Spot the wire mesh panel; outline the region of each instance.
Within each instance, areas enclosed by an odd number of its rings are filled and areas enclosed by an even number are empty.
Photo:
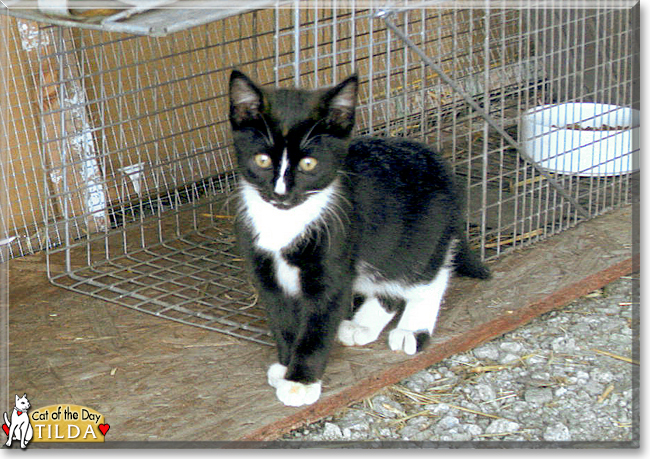
[[[0,39],[4,45],[3,52],[2,69],[0,75],[4,98],[0,115],[0,134],[3,138],[3,149],[0,161],[0,174],[5,182],[2,184],[6,205],[0,209],[0,240],[4,241],[6,250],[0,251],[0,263],[12,258],[33,253],[42,249],[47,245],[43,229],[43,218],[42,203],[45,202],[40,157],[39,114],[33,89],[36,85],[38,61],[34,46],[38,43],[38,28],[25,28],[23,24],[0,16]]]
[[[449,157],[467,192],[467,220],[469,237],[485,258],[492,258],[517,247],[565,230],[578,222],[631,202],[630,173],[638,169],[638,146],[633,141],[639,130],[639,112],[632,109],[632,72],[633,52],[630,9],[602,9],[566,10],[483,8],[446,10],[441,7],[424,11],[381,12],[381,16],[390,26],[386,62],[398,64],[394,69],[386,69],[387,88],[395,87],[397,94],[386,101],[392,112],[380,129],[388,135],[405,135],[420,137]]]
[[[431,2],[433,6],[382,11],[351,2],[321,8],[316,2],[295,2],[290,8],[278,7],[239,14],[166,37],[143,37],[23,22],[30,32],[29,69],[35,87],[31,112],[40,126],[30,145],[37,146],[40,163],[31,168],[45,171],[38,183],[42,224],[35,224],[47,250],[48,273],[53,283],[148,313],[266,344],[270,343],[264,313],[248,283],[234,243],[230,197],[237,183],[229,130],[227,82],[230,70],[236,66],[264,85],[316,87],[333,84],[355,71],[361,76],[357,134],[413,137],[436,147],[450,160],[467,197],[467,233],[485,260],[572,227],[579,222],[630,202],[635,149],[631,141],[639,120],[633,111],[631,11],[625,8],[557,9],[459,7],[452,2]],[[548,110],[560,110],[560,118],[548,122]],[[612,143],[614,155],[601,151]],[[590,164],[573,161],[588,155]],[[620,109],[630,110],[630,117],[620,116]],[[586,143],[576,137],[592,135]],[[568,122],[569,112],[578,117]]]
[[[56,27],[41,27],[40,32],[49,44],[40,47],[41,95],[40,107],[43,127],[43,155],[46,167],[49,188],[48,199],[57,214],[48,216],[46,231],[59,233],[63,244],[48,249],[49,276],[55,284],[163,317],[220,331],[262,343],[269,343],[265,317],[244,274],[242,260],[235,252],[232,219],[226,200],[236,184],[227,120],[227,75],[234,61],[242,67],[272,68],[275,52],[273,45],[274,11],[263,13],[255,12],[226,19],[198,31],[181,32],[168,38],[135,37]],[[255,37],[250,42],[239,37]]]

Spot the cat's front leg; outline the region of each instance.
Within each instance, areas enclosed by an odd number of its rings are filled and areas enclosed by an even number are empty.
[[[331,292],[330,295],[319,296],[320,300],[315,299],[311,300],[303,299],[301,307],[302,315],[299,332],[292,344],[288,360],[283,361],[279,352],[280,362],[271,366],[267,373],[268,383],[276,389],[276,395],[281,402],[289,406],[299,406],[312,404],[319,399],[321,391],[321,380],[342,313],[340,305],[345,303],[347,296]],[[329,301],[323,299],[328,297]]]
[[[270,366],[267,372],[267,381],[276,391],[276,396],[284,405],[296,407],[315,403],[319,399],[321,392],[321,380],[325,367],[327,355],[329,351],[329,343],[324,342],[319,352],[304,352],[301,348],[301,339],[294,343],[287,365],[276,363]]]
[[[300,307],[295,299],[270,296],[266,295],[265,301],[269,310],[270,325],[274,333],[277,354],[279,362],[270,366],[267,372],[267,381],[276,391],[277,398],[284,404],[288,406],[299,406],[311,404],[317,401],[321,393],[320,372],[309,371],[301,376],[292,373],[292,379],[287,379],[288,366],[297,366],[303,359],[297,356],[296,350],[301,339],[299,335],[304,335],[304,327],[297,318],[303,315],[299,313]]]

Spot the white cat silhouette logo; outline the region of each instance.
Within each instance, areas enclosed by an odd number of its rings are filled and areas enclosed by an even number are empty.
[[[15,396],[15,405],[11,417],[11,421],[9,421],[6,411],[4,414],[4,419],[5,423],[2,427],[5,432],[8,436],[8,439],[5,445],[11,448],[12,440],[16,440],[20,441],[20,447],[24,450],[33,437],[33,431],[27,411],[29,410],[30,404],[25,393],[23,397]]]

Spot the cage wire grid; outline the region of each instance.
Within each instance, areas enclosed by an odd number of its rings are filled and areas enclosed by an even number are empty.
[[[351,1],[338,8],[304,8],[296,1],[293,8],[277,7],[243,13],[161,39],[46,25],[12,18],[11,32],[20,46],[14,59],[27,64],[11,74],[34,86],[35,104],[22,103],[16,80],[16,103],[9,109],[38,126],[38,135],[23,135],[19,123],[12,122],[17,138],[28,137],[19,150],[37,149],[40,157],[30,163],[14,155],[9,164],[9,175],[35,176],[42,169],[42,178],[36,182],[36,195],[19,200],[19,213],[35,215],[33,227],[11,247],[15,256],[45,247],[48,276],[54,284],[147,313],[263,344],[271,344],[264,312],[246,278],[241,257],[236,253],[229,200],[237,182],[227,116],[227,78],[234,66],[266,85],[314,87],[333,84],[355,71],[361,76],[357,134],[408,136],[433,145],[449,159],[466,193],[467,233],[471,243],[486,261],[565,230],[583,221],[631,202],[630,173],[607,175],[589,173],[600,161],[578,174],[553,174],[533,162],[522,148],[522,116],[548,104],[597,102],[632,107],[632,11],[603,8],[566,10],[442,7],[380,10],[357,7]],[[630,161],[638,149],[617,156]]]

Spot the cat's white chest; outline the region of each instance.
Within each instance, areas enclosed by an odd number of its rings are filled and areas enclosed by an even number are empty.
[[[300,277],[300,269],[288,263],[281,252],[307,231],[310,231],[310,226],[316,224],[326,210],[335,192],[335,184],[317,193],[312,194],[303,204],[290,209],[280,209],[263,200],[255,188],[242,179],[242,187],[244,211],[253,231],[254,244],[259,248],[269,252],[273,257],[276,280],[285,293],[291,296],[298,296],[301,290]]]
[[[317,193],[312,194],[305,202],[291,209],[280,209],[265,201],[253,186],[242,179],[242,193],[246,216],[254,232],[255,245],[262,249],[277,253],[288,246],[300,236],[324,214],[335,193],[335,183]]]

